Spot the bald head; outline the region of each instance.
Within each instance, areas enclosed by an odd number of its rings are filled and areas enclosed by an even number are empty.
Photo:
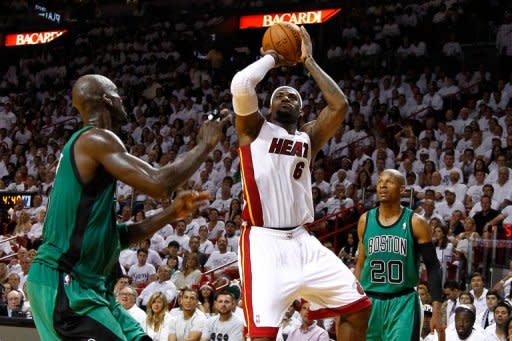
[[[96,74],[91,74],[80,77],[75,83],[72,90],[72,99],[73,105],[80,113],[85,123],[95,123],[96,126],[109,129],[115,128],[127,121],[127,115],[124,108],[116,86],[111,80],[104,76]]]
[[[381,176],[386,175],[393,176],[391,177],[395,178],[400,186],[405,186],[406,182],[405,176],[397,170],[393,169],[384,169],[386,170],[382,171]]]

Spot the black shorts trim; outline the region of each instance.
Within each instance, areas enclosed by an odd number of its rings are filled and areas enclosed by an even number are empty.
[[[123,341],[118,336],[105,326],[88,316],[79,315],[72,310],[69,305],[69,301],[64,288],[64,275],[60,272],[58,290],[56,298],[54,314],[53,315],[54,327],[57,333],[62,340],[77,341],[88,341],[92,340],[99,341]]]

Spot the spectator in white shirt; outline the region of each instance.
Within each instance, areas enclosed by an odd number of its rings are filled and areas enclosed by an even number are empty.
[[[190,288],[186,288],[182,290],[180,297],[180,302],[181,310],[176,314],[176,318],[171,320],[169,331],[168,341],[199,341],[206,322],[207,320],[205,315],[197,309],[198,303],[198,295],[196,291]]]
[[[484,331],[485,337],[483,341],[499,341],[506,340],[506,336],[510,333],[504,328],[507,328],[507,322],[509,321],[511,314],[511,305],[504,301],[502,301],[497,303],[496,307],[494,309],[494,319],[495,323],[486,327]]]
[[[205,271],[227,264],[237,259],[238,257],[236,253],[232,251],[227,251],[227,241],[225,237],[220,237],[217,241],[217,249],[219,250],[213,252],[208,259],[204,267]],[[236,267],[236,264],[232,264],[231,267]]]
[[[150,282],[150,277],[156,273],[155,267],[151,264],[147,264],[148,253],[148,249],[137,249],[137,263],[131,266],[128,272],[128,274],[132,279],[133,284],[136,286],[142,287],[146,285]]]
[[[472,288],[470,291],[474,298],[474,303],[476,311],[475,317],[479,315],[484,312],[487,308],[486,300],[486,296],[488,291],[488,289],[484,287],[484,283],[483,276],[478,272],[473,272],[470,278],[470,287]]]
[[[177,290],[175,285],[170,279],[171,275],[169,266],[163,264],[158,268],[157,275],[157,280],[152,282],[147,286],[143,289],[139,297],[140,303],[142,306],[146,306],[151,296],[156,292],[162,292],[165,296],[168,302],[173,302],[177,294]]]
[[[146,317],[146,313],[135,304],[137,299],[137,291],[133,287],[129,286],[123,286],[117,294],[117,300],[123,307],[141,326],[145,323]]]

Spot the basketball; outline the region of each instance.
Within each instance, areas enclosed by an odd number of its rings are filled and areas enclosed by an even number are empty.
[[[263,51],[274,50],[288,61],[294,63],[299,62],[301,55],[301,35],[300,28],[296,25],[292,23],[283,22],[274,24],[267,29],[263,36],[262,43]]]

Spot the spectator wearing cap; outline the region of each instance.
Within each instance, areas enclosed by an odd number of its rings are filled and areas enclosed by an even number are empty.
[[[504,301],[499,301],[496,305],[494,309],[494,317],[495,323],[486,327],[484,331],[485,337],[484,341],[497,341],[506,340],[507,332],[505,329],[511,315],[511,307],[508,303]]]
[[[302,320],[302,324],[297,328],[291,331],[288,336],[287,341],[300,341],[304,340],[319,341],[329,341],[329,336],[326,330],[318,326],[316,320],[310,320],[308,316],[309,312],[310,303],[303,300],[299,306],[299,312]]]
[[[453,341],[481,341],[485,338],[482,332],[474,327],[476,318],[475,307],[470,304],[461,304],[456,308],[455,313],[455,325],[451,328],[447,328],[446,333],[446,340]]]
[[[171,275],[169,266],[163,264],[158,268],[157,275],[157,280],[152,282],[142,290],[139,297],[140,303],[143,307],[147,305],[150,297],[156,292],[162,292],[165,296],[168,303],[173,302],[177,294],[177,290],[175,285],[170,279]]]
[[[213,317],[216,313],[214,304],[215,298],[215,288],[213,284],[208,281],[204,281],[199,288],[198,294],[199,304],[200,302],[199,309],[208,317]]]
[[[449,221],[454,211],[458,210],[465,213],[465,208],[462,202],[456,200],[456,195],[455,191],[451,188],[446,188],[444,192],[444,200],[437,205],[436,206],[436,211],[435,213],[441,216],[445,222]]]

